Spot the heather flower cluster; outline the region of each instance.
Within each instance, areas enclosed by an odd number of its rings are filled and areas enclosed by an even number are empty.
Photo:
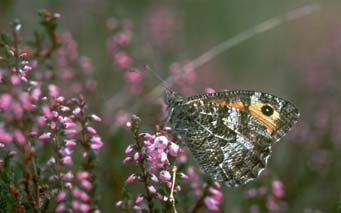
[[[112,35],[108,38],[107,43],[107,47],[109,54],[113,60],[114,68],[119,70],[123,72],[126,81],[131,93],[135,94],[139,91],[141,81],[143,78],[143,69],[136,65],[133,57],[128,48],[132,45],[133,34],[134,36],[133,29],[133,25],[131,21],[127,19],[122,21],[112,17],[107,20],[107,27]]]
[[[127,123],[127,127],[131,129],[134,135],[135,143],[128,146],[125,150],[126,157],[123,159],[123,163],[133,162],[139,167],[139,171],[133,173],[127,177],[125,189],[122,194],[122,199],[116,203],[116,206],[126,210],[146,210],[152,212],[158,209],[166,209],[175,211],[179,210],[183,211],[196,210],[204,206],[211,210],[218,211],[220,202],[224,194],[220,190],[221,186],[217,183],[204,183],[196,171],[193,167],[188,167],[187,162],[186,151],[180,145],[180,140],[177,136],[172,136],[172,130],[168,127],[163,128],[157,127],[157,134],[143,133],[139,131],[140,120],[137,116],[133,116],[132,121]],[[133,196],[126,196],[128,186],[136,182],[141,183],[144,187],[146,193]],[[193,203],[179,203],[179,207],[176,201],[178,196],[183,197],[189,196],[186,198]],[[183,187],[186,188],[186,193],[180,196]],[[190,191],[194,192],[195,196],[191,196]]]
[[[244,191],[244,196],[249,204],[249,211],[254,213],[259,212],[268,211],[272,212],[281,211],[286,211],[287,209],[287,204],[285,200],[285,189],[284,184],[281,180],[277,179],[274,179],[269,187],[264,185],[254,188],[250,188]]]
[[[47,28],[52,41],[48,50],[40,49],[36,55],[33,50],[20,46],[20,34],[21,24],[17,21],[12,24],[13,36],[1,35],[0,47],[3,52],[0,56],[0,60],[5,66],[0,69],[0,187],[1,209],[10,212],[34,212],[49,211],[63,212],[68,211],[89,212],[97,209],[96,202],[94,198],[94,178],[92,174],[98,150],[102,149],[103,143],[94,126],[95,123],[101,122],[101,118],[94,114],[88,114],[85,100],[83,96],[75,97],[66,97],[62,95],[58,80],[51,75],[45,75],[43,79],[41,73],[37,70],[44,70],[43,61],[52,56],[57,49],[56,45],[57,39],[55,29],[56,23],[60,15],[42,11],[41,16],[43,27]]]

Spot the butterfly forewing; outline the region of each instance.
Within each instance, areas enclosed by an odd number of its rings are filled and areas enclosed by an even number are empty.
[[[299,114],[296,108],[288,102],[275,96],[265,93],[249,91],[232,91],[230,92],[222,92],[186,98],[174,93],[168,93],[166,96],[166,103],[168,107],[168,121],[175,131],[183,137],[186,144],[199,164],[200,168],[206,173],[210,175],[214,180],[225,183],[229,186],[237,186],[257,177],[266,165],[268,159],[271,151],[271,145],[284,135],[298,119]]]

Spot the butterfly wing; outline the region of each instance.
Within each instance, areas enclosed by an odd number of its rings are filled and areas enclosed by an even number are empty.
[[[271,152],[271,145],[284,135],[297,120],[299,115],[297,110],[293,105],[286,101],[277,97],[264,93],[248,91],[234,91],[230,92],[223,92],[187,98],[187,99],[177,95],[168,97],[169,121],[177,133],[183,136],[186,144],[204,172],[208,174],[216,181],[223,182],[230,186],[237,186],[255,178],[259,175],[266,165]]]

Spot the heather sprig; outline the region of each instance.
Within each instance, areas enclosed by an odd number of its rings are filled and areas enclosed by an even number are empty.
[[[127,146],[125,153],[126,157],[123,159],[123,163],[133,162],[137,166],[138,171],[131,174],[127,177],[122,195],[122,200],[118,201],[115,205],[126,211],[133,210],[145,210],[153,212],[158,209],[177,211],[195,211],[201,207],[205,207],[215,211],[219,210],[219,204],[223,195],[220,191],[221,186],[217,183],[212,183],[203,181],[194,168],[188,166],[186,154],[186,148],[182,147],[180,138],[172,132],[172,129],[168,127],[161,128],[157,126],[155,134],[143,133],[140,130],[140,118],[133,116],[131,122],[126,123],[133,133],[135,143]],[[136,195],[129,194],[129,185],[139,183],[144,187],[144,192]],[[191,200],[191,203],[182,203],[179,199]]]
[[[133,28],[133,24],[130,19],[120,20],[113,17],[107,20],[107,27],[111,34],[107,41],[107,48],[108,52],[112,59],[114,69],[122,71],[125,80],[129,89],[132,94],[138,94],[140,90],[141,86],[140,84],[144,77],[144,69],[137,65],[131,52],[130,48],[131,48],[134,35]]]
[[[101,122],[101,118],[96,115],[88,113],[87,106],[84,96],[72,97],[63,96],[57,79],[50,75],[41,78],[45,65],[44,60],[49,60],[58,47],[58,36],[56,30],[59,14],[54,14],[47,11],[40,11],[42,23],[51,41],[51,46],[46,49],[37,44],[36,52],[28,47],[24,47],[20,37],[21,23],[17,20],[12,23],[12,35],[2,34],[0,45],[2,52],[0,56],[1,67],[0,72],[0,184],[1,197],[0,209],[12,212],[41,212],[54,209],[57,213],[71,210],[82,212],[89,212],[97,209],[96,193],[94,185],[95,177],[92,172],[95,168],[98,150],[104,145],[97,131],[94,127],[94,123]]]

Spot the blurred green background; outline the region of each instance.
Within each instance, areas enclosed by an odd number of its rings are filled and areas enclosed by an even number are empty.
[[[220,55],[197,69],[195,81],[190,85],[193,89],[184,95],[191,95],[210,87],[217,90],[246,89],[265,91],[290,100],[300,109],[302,116],[296,128],[279,143],[274,145],[273,153],[269,167],[259,180],[238,188],[224,188],[225,196],[221,212],[250,212],[253,205],[263,205],[264,201],[255,199],[245,199],[244,191],[251,188],[269,184],[275,178],[282,180],[285,187],[286,212],[335,212],[340,201],[341,181],[341,115],[339,111],[341,102],[341,1],[318,1],[320,10],[310,15],[283,24],[276,28],[253,37]],[[221,42],[272,17],[282,15],[291,10],[313,2],[308,0],[284,1],[262,0],[258,1],[190,0],[157,1],[129,0],[122,1],[86,0],[62,1],[43,0],[27,1],[0,0],[0,31],[9,31],[8,23],[15,17],[23,21],[23,38],[32,38],[32,30],[38,26],[37,10],[44,8],[61,13],[60,32],[69,31],[78,43],[78,50],[80,55],[88,56],[92,59],[94,74],[98,84],[97,91],[99,103],[90,103],[93,111],[107,119],[101,130],[106,146],[102,152],[100,166],[98,170],[101,194],[100,204],[104,212],[119,211],[113,206],[119,198],[122,183],[135,167],[125,167],[122,163],[124,147],[134,142],[129,131],[115,124],[115,118],[119,112],[135,113],[142,117],[145,130],[152,131],[160,119],[154,103],[150,99],[144,100],[128,92],[122,74],[112,66],[112,59],[107,50],[106,43],[111,34],[106,26],[107,18],[114,17],[119,20],[130,20],[133,25],[134,37],[129,50],[138,65],[147,65],[164,78],[168,77],[171,63],[190,61]],[[149,73],[144,79],[144,92],[156,86],[161,82]],[[156,37],[155,32],[163,34],[161,41]],[[128,95],[129,103],[125,102]],[[176,85],[172,89],[177,90]],[[133,107],[137,103],[143,103]]]

